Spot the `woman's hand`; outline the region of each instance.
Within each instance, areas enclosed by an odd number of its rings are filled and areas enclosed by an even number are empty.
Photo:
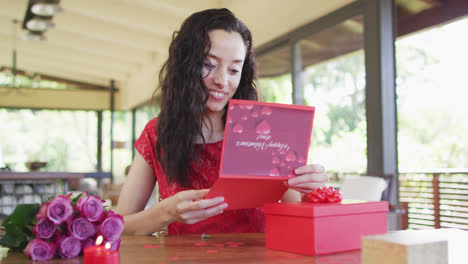
[[[201,190],[194,190],[182,191],[162,201],[166,203],[165,207],[172,221],[171,222],[175,221],[187,224],[193,224],[219,214],[223,213],[223,210],[228,207],[227,203],[224,203],[224,197],[217,197],[209,199],[204,199],[202,198],[208,194],[209,189],[205,189]]]
[[[297,176],[284,182],[286,186],[292,189],[300,192],[306,194],[317,188],[324,187],[328,181],[328,177],[326,173],[324,167],[318,164],[309,164],[311,165],[306,165],[295,169],[294,172]]]

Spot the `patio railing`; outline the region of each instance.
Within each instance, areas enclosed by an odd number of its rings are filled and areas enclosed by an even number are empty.
[[[458,228],[468,230],[468,169],[441,169],[437,170],[422,172],[399,172],[399,195],[401,208],[408,213],[402,216],[402,228],[419,229],[446,228]],[[359,175],[358,173],[330,172],[330,182],[340,183],[345,175]]]
[[[408,228],[415,229],[440,228],[453,228],[468,229],[468,170],[464,169],[460,170],[448,169],[431,172],[400,172],[400,202],[407,204],[408,208]]]

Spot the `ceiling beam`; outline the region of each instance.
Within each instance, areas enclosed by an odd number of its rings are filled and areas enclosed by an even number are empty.
[[[40,47],[41,48],[32,47],[29,45],[22,45],[17,48],[17,57],[23,57],[34,58],[40,60],[57,61],[55,62],[62,63],[65,67],[69,64],[77,66],[84,68],[94,67],[98,67],[102,69],[119,72],[130,72],[138,70],[139,67],[138,64],[121,64],[113,63],[110,61],[106,61],[96,60],[96,58],[91,56],[80,56],[72,53],[68,53],[58,52],[55,50],[50,50],[46,48]],[[0,47],[2,47],[2,50],[7,51],[9,47],[3,42],[1,42],[1,36],[0,39]]]
[[[160,0],[156,1],[150,0],[141,0],[146,2],[150,1],[151,2],[158,2],[161,4],[169,5],[173,8],[181,9],[190,11],[182,18],[184,19],[193,13],[207,9],[216,8],[227,7],[230,1],[216,0],[196,0],[198,1],[190,0],[176,0],[178,1],[170,0]],[[129,0],[127,1],[133,1]],[[141,1],[137,0],[135,1]]]
[[[145,0],[118,0],[118,1],[129,4],[136,5],[141,6],[139,7],[149,8],[156,11],[161,12],[170,13],[171,15],[178,16],[182,19],[184,19],[190,15],[194,12],[194,10],[186,7],[187,6],[175,6],[175,1],[172,1],[169,3],[163,1]],[[201,1],[196,1],[199,2]]]
[[[8,19],[0,17],[0,34],[11,47],[15,41],[17,45],[24,44],[36,48],[36,47],[47,46],[51,48],[50,51],[52,51],[58,47],[60,48],[76,54],[87,54],[91,56],[102,57],[106,57],[110,60],[126,61],[132,63],[142,63],[150,61],[154,55],[154,52],[125,47],[106,41],[97,40],[84,36],[85,37],[80,37],[74,34],[66,32],[56,32],[52,30],[47,33],[48,40],[43,42],[28,41],[22,40],[21,36],[27,32],[17,30],[15,39],[13,35],[11,23]]]
[[[140,30],[132,29],[103,21],[92,17],[87,18],[75,13],[70,13],[65,16],[57,15],[54,19],[57,28],[52,30],[72,33],[88,37],[89,38],[117,44],[118,45],[141,50],[150,51],[167,52],[169,45],[169,38],[156,34]]]
[[[415,15],[403,18],[398,21],[398,36],[401,36],[438,25],[443,24],[462,17],[468,15],[468,1],[464,0],[446,0],[443,4],[423,11]]]
[[[364,27],[362,21],[358,21],[350,19],[344,21],[342,25],[348,30],[354,33],[357,33],[362,34],[364,31]]]
[[[39,70],[39,72],[46,73],[55,72],[53,71],[58,70],[65,69],[70,72],[71,79],[74,73],[80,73],[84,75],[93,76],[99,79],[106,79],[108,80],[113,79],[121,81],[126,81],[128,74],[124,72],[119,72],[104,70],[96,66],[92,67],[85,68],[78,66],[70,64],[64,67],[63,63],[58,63],[54,61],[34,58],[28,57],[23,57],[19,56],[17,59],[17,67],[20,69],[26,69],[27,72],[31,72],[30,68],[34,68]],[[0,51],[0,60],[3,61],[11,59],[11,53],[7,51]]]
[[[181,21],[180,19],[171,15],[160,12],[158,13],[150,9],[139,8],[132,4],[106,0],[101,0],[97,1],[93,0],[82,0],[78,1],[67,1],[62,3],[62,7],[68,12],[70,12],[112,23],[117,26],[149,32],[160,35],[162,37],[170,37],[175,29],[178,27]]]
[[[84,74],[70,71],[64,68],[59,69],[53,69],[53,76],[58,78],[65,79],[73,81],[77,81],[84,82],[99,86],[104,86],[109,85],[110,80],[106,78],[101,77],[91,76],[88,73]],[[49,69],[45,67],[41,67],[41,65],[28,65],[28,72],[37,73],[41,75],[47,75],[47,76],[51,75]],[[117,82],[117,87],[120,87],[119,82]],[[22,71],[22,67],[18,70]]]
[[[147,61],[151,58],[152,54],[151,52],[133,48],[125,47],[121,45],[107,41],[98,40],[84,36],[80,36],[72,33],[66,32],[59,32],[51,30],[52,31],[47,32],[47,43],[55,44],[64,47],[68,47],[72,49],[81,50],[86,52],[88,51],[91,53],[103,54],[114,57],[128,60],[132,60],[135,62],[143,62]]]
[[[12,1],[8,1],[9,2],[7,3],[3,3],[1,4],[0,13],[0,17],[2,17],[12,19],[18,19],[22,20],[26,11],[27,6],[28,4],[28,0],[16,0]],[[3,2],[7,2],[7,1],[3,1]]]
[[[34,75],[38,75],[40,79],[40,80],[44,80],[57,82],[73,86],[77,89],[92,90],[108,90],[109,88],[108,86],[98,85],[90,83],[79,81],[67,79],[60,78],[60,77],[43,74],[42,74],[35,72]],[[22,76],[31,77],[31,74],[22,70],[16,69],[16,76]],[[7,69],[11,70],[11,67],[0,67],[3,69]]]
[[[325,47],[323,45],[309,39],[304,39],[300,41],[300,44],[304,46],[304,47],[309,50],[318,51]]]

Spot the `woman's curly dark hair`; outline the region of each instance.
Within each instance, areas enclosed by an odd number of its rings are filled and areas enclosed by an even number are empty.
[[[158,159],[166,173],[169,182],[176,182],[185,187],[189,187],[190,164],[194,161],[198,164],[198,155],[194,140],[199,136],[206,143],[202,133],[203,120],[206,115],[205,109],[209,94],[208,90],[203,83],[202,68],[211,46],[209,32],[213,30],[220,29],[230,32],[236,32],[240,34],[246,46],[246,54],[239,86],[233,98],[238,99],[257,100],[257,93],[255,84],[256,74],[255,58],[250,30],[228,9],[211,9],[199,12],[193,14],[184,21],[179,31],[174,33],[169,49],[169,57],[159,73],[159,89],[161,93],[161,110],[158,118],[157,127],[158,138],[156,148]],[[226,119],[226,111],[223,120]]]

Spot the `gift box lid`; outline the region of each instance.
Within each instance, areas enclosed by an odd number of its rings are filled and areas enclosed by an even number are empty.
[[[359,214],[366,213],[385,212],[389,212],[389,206],[387,201],[380,201],[374,202],[351,200],[344,200],[339,203],[312,203],[306,202],[284,203],[273,203],[265,204],[264,209],[265,214],[294,216],[307,217],[336,216],[341,215]]]

